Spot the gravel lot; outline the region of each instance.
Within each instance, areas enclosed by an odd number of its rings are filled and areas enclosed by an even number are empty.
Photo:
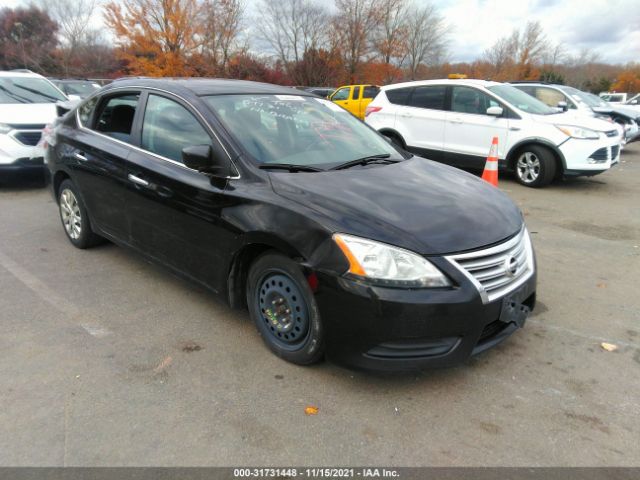
[[[538,307],[523,329],[499,347],[458,368],[407,376],[382,377],[350,371],[328,363],[308,368],[296,367],[275,358],[263,345],[245,311],[233,311],[203,290],[111,243],[88,251],[75,250],[65,238],[49,191],[24,184],[0,187],[0,442],[0,465],[110,466],[119,465],[318,465],[639,466],[640,458],[640,142],[628,146],[617,169],[597,177],[557,183],[543,190],[525,189],[506,177],[500,185],[524,210],[537,252],[539,267]],[[604,341],[618,345],[616,352],[607,352],[599,345]],[[320,407],[317,416],[305,416],[307,405]]]

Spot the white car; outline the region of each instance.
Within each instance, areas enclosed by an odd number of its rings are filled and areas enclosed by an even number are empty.
[[[608,121],[613,121],[623,129],[625,143],[629,142],[639,137],[638,121],[640,121],[640,112],[635,111],[620,104],[612,105],[596,95],[568,86],[528,81],[510,83],[515,87],[536,98],[550,107],[563,109],[569,112],[584,116],[596,117]]]
[[[479,170],[483,168],[494,136],[499,138],[498,156],[500,169],[515,171],[517,180],[526,186],[539,187],[548,184],[558,175],[568,176],[595,175],[606,171],[619,160],[622,137],[619,129],[609,122],[589,117],[580,118],[550,107],[510,85],[488,81],[466,80],[432,80],[402,83],[384,87],[367,108],[365,122],[399,146],[419,155],[459,167]]]
[[[44,172],[43,152],[42,147],[38,146],[43,129],[57,117],[56,102],[68,100],[66,96],[48,80],[40,75],[26,72],[0,71],[0,181],[13,173],[20,173],[32,171],[39,172]]]

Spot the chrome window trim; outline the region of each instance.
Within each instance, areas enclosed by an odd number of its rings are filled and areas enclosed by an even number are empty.
[[[218,136],[200,112],[196,109],[192,103],[175,93],[158,88],[133,85],[128,86],[116,87],[100,93],[107,96],[112,91],[137,89],[144,90],[151,90],[163,93],[175,97],[188,105],[197,115],[210,133],[222,148],[227,155],[232,166],[236,172],[236,176],[219,177],[229,179],[237,179],[241,178],[239,170],[233,161],[231,156]],[[79,110],[82,105],[95,96],[93,95],[88,98],[82,104],[77,106],[75,111],[76,117],[76,121],[80,129],[129,147],[141,152],[152,156],[156,158],[170,163],[192,172],[201,173],[192,169],[181,163],[131,144],[114,138],[84,126],[80,120],[79,114]]]
[[[529,233],[524,224],[519,233],[507,241],[490,248],[464,253],[444,256],[447,261],[467,278],[477,289],[484,305],[500,299],[517,289],[528,280],[535,272],[535,267],[533,255],[533,249]],[[481,283],[466,269],[455,260],[461,259],[469,259],[489,256],[505,252],[517,246],[520,242],[524,242],[524,247],[526,254],[526,260],[527,270],[519,277],[514,282],[509,284],[507,289],[500,292],[499,296],[493,297],[488,294]]]

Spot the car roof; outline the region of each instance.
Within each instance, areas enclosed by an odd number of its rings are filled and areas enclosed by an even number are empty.
[[[242,80],[203,78],[157,78],[136,77],[128,78],[118,79],[105,87],[105,91],[115,88],[128,87],[156,88],[170,90],[187,90],[198,96],[213,95],[246,94],[283,94],[303,96],[313,96],[306,91],[272,84]]]
[[[28,72],[6,71],[0,71],[0,77],[13,77],[34,78],[44,78],[44,77],[38,74],[32,72]]]
[[[441,79],[413,81],[393,84],[382,87],[382,90],[394,89],[397,88],[421,86],[446,84],[487,87],[502,84],[499,82],[476,79],[450,79],[445,78]]]

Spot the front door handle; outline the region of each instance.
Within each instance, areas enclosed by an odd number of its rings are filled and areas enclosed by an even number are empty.
[[[128,179],[132,182],[136,184],[144,187],[148,187],[150,186],[150,182],[134,175],[132,174],[128,174]]]
[[[517,131],[521,130],[521,128],[516,126],[513,126],[509,127],[509,130],[512,131]]]
[[[458,124],[463,123],[463,120],[460,118],[453,118],[449,120],[451,122],[449,123],[454,123]]]
[[[79,160],[82,161],[86,161],[88,160],[84,153],[82,152],[74,152],[74,157]]]

